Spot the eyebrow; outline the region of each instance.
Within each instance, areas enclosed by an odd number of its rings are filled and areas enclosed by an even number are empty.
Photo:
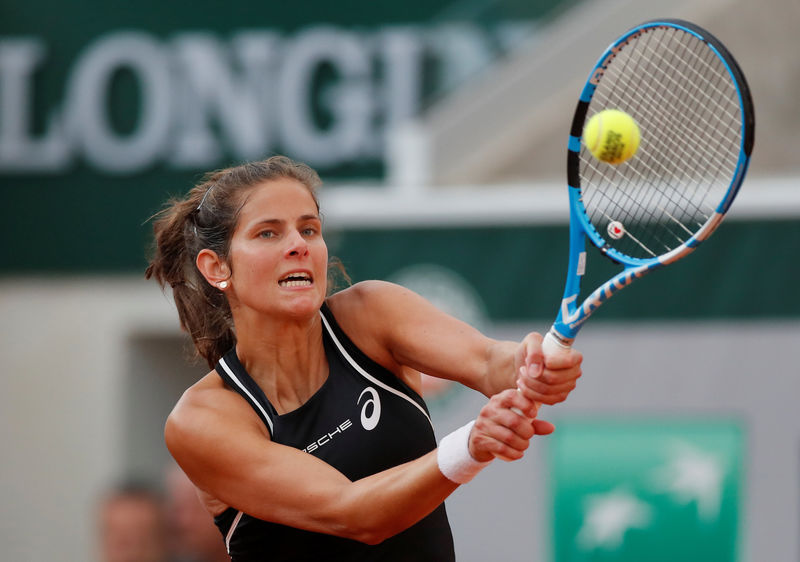
[[[252,226],[257,226],[267,224],[283,224],[287,222],[283,219],[273,218],[275,219],[264,219],[257,222]],[[307,220],[321,221],[321,219],[318,215],[314,214],[305,214],[297,218],[298,222],[309,221]]]

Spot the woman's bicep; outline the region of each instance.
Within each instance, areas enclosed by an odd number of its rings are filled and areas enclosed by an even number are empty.
[[[378,337],[380,346],[376,354],[384,353],[399,368],[408,367],[435,377],[454,380],[483,392],[493,350],[497,342],[487,337],[470,325],[444,312],[419,295],[398,285],[382,282],[368,282],[353,287],[355,295],[343,304],[339,304],[334,311],[338,319],[341,311],[342,323],[350,322],[353,326],[352,330],[345,326],[345,331],[352,331],[357,339],[360,333],[364,346],[370,345],[371,338]]]
[[[341,535],[346,532],[347,518],[339,501],[344,488],[351,482],[333,467],[302,451],[272,442],[246,415],[222,415],[217,407],[203,407],[193,406],[170,415],[165,432],[167,446],[178,463],[197,487],[224,503],[257,518],[312,531]]]
[[[435,451],[409,462],[352,482],[334,468],[308,453],[272,442],[253,424],[207,412],[171,414],[166,429],[167,445],[176,460],[196,486],[222,502],[257,518],[301,529],[344,537],[371,544],[377,543],[404,530],[433,511],[457,486],[439,472]]]

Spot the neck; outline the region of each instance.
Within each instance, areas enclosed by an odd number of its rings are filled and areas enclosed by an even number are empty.
[[[291,319],[277,321],[273,319],[245,322],[236,322],[237,342],[236,348],[238,357],[249,374],[259,385],[278,412],[282,414],[295,409],[302,405],[317,391],[327,378],[328,368],[322,337],[322,323],[319,315],[315,314],[313,318],[301,320]]]

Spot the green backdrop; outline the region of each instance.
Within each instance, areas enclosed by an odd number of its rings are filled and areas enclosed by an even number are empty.
[[[207,170],[237,162],[254,152],[257,157],[285,150],[287,143],[319,160],[314,163],[328,183],[348,179],[380,184],[383,173],[382,143],[388,126],[407,114],[420,111],[439,91],[485,57],[499,56],[511,36],[572,0],[478,2],[433,0],[410,0],[404,3],[311,1],[300,4],[225,2],[88,1],[80,4],[35,0],[0,7],[0,196],[2,200],[0,275],[140,274],[145,267],[150,237],[149,219],[169,196],[185,192]],[[551,318],[560,297],[567,243],[566,226],[499,226],[469,228],[344,230],[328,233],[332,252],[341,257],[354,280],[388,277],[403,267],[430,262],[450,268],[475,288],[493,319]],[[635,285],[598,314],[600,318],[798,317],[800,300],[792,297],[800,269],[793,257],[800,246],[800,220],[728,222],[700,253]],[[600,281],[610,270],[602,259],[592,270]],[[463,59],[466,45],[474,59]],[[462,47],[452,50],[446,37]]]

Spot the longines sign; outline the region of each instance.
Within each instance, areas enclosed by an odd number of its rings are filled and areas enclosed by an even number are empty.
[[[313,26],[288,35],[272,30],[243,30],[224,37],[209,31],[178,32],[166,39],[144,31],[118,30],[94,38],[70,62],[57,102],[46,108],[35,108],[32,101],[38,96],[36,75],[48,72],[48,40],[34,36],[0,37],[0,172],[60,174],[82,161],[101,173],[128,175],[161,164],[177,170],[208,169],[226,158],[244,161],[279,150],[321,168],[349,162],[381,159],[386,132],[396,123],[418,112],[427,87],[422,78],[432,62],[438,73],[437,87],[485,62],[492,43],[484,30],[470,26],[441,30],[411,26],[377,28],[370,31],[356,31],[330,26]],[[128,87],[128,105],[120,108],[120,83]],[[114,115],[122,113],[133,124],[126,129],[115,122]]]

